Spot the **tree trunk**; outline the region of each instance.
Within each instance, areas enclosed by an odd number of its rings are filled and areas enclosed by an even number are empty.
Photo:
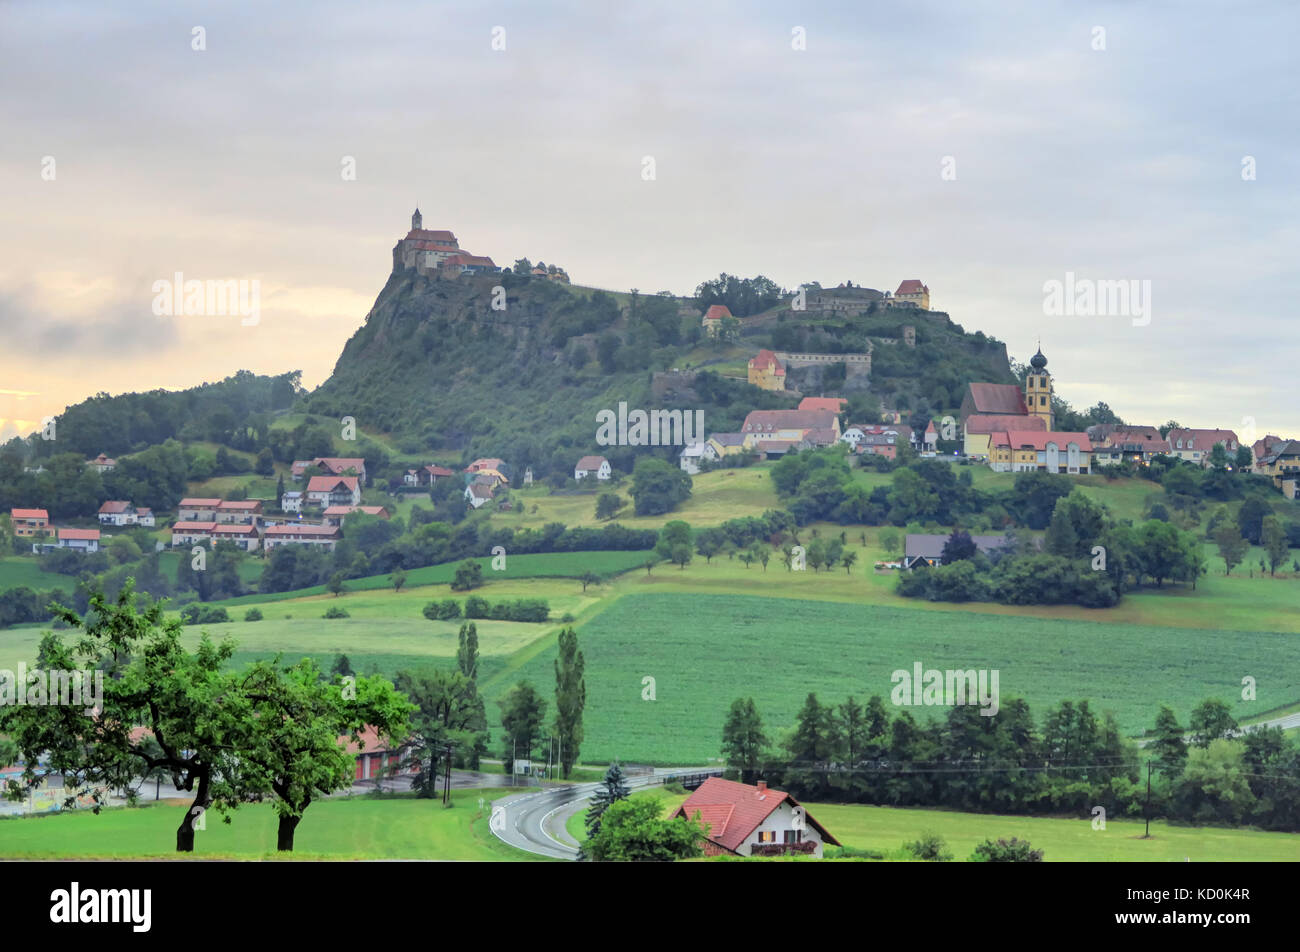
[[[292,851],[294,847],[294,838],[296,827],[301,819],[301,815],[291,816],[281,815],[278,820],[277,841],[277,851]]]
[[[176,851],[181,852],[194,852],[194,824],[199,815],[206,811],[210,803],[210,785],[208,771],[200,773],[198,791],[191,805],[187,810],[183,819],[177,831],[176,842]]]

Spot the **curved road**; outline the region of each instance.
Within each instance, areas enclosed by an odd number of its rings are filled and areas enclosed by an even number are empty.
[[[579,852],[578,845],[565,830],[565,823],[569,817],[583,808],[601,786],[600,781],[547,788],[541,791],[502,798],[494,802],[490,823],[492,833],[507,844],[529,852],[557,859],[575,860]],[[656,769],[655,774],[628,778],[626,784],[631,790],[662,783],[665,776],[718,771],[714,768],[692,768]]]

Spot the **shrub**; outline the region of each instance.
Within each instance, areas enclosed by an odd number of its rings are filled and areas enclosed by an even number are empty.
[[[322,617],[326,619],[336,619],[349,618],[350,614],[346,609],[336,606],[331,606]]]
[[[475,619],[486,618],[489,616],[490,606],[486,600],[478,596],[471,596],[465,601],[464,612],[464,617],[468,619]]]
[[[181,619],[186,625],[227,623],[231,621],[228,612],[224,607],[218,607],[192,603],[183,608],[180,613]]]
[[[904,849],[920,860],[929,861],[949,861],[953,859],[953,854],[947,850],[947,845],[943,838],[935,832],[923,831],[917,841],[904,844]]]
[[[259,608],[254,607],[247,610],[244,616],[244,621],[249,622],[263,620],[263,615]]]
[[[450,587],[452,591],[466,591],[483,585],[482,567],[479,563],[471,560],[466,560],[457,567],[454,578]]]
[[[461,617],[461,606],[455,599],[446,599],[439,602],[428,602],[423,609],[424,617],[430,620],[452,620]]]
[[[1043,858],[1043,850],[1033,850],[1028,841],[1013,837],[1009,840],[1000,837],[996,842],[987,840],[977,846],[971,858],[975,862],[1041,862]]]

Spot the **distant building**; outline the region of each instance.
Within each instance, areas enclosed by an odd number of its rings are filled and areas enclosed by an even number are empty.
[[[219,498],[195,497],[188,497],[181,500],[178,505],[178,521],[185,522],[215,522],[217,512],[223,501]]]
[[[53,530],[47,510],[31,508],[13,508],[10,513],[11,523],[15,537],[29,537],[39,534],[50,534]]]
[[[746,449],[759,447],[768,452],[776,447],[762,447],[767,442],[795,443],[803,440],[815,429],[832,435],[831,443],[839,439],[841,431],[838,416],[831,411],[783,410],[755,410],[748,414],[742,426]]]
[[[998,472],[1016,472],[1037,471],[1060,474],[1087,474],[1091,472],[1092,445],[1086,434],[1081,432],[1034,431],[1017,432],[1012,431],[990,434],[988,455],[990,468]]]
[[[493,498],[494,493],[492,485],[473,482],[466,486],[464,494],[465,499],[472,508],[477,509],[484,505]]]
[[[336,527],[310,524],[292,523],[290,524],[269,526],[265,529],[262,541],[264,548],[269,551],[278,546],[288,544],[318,545],[327,550],[333,550],[339,538],[339,531]]]
[[[716,777],[709,777],[670,815],[670,819],[682,817],[699,823],[708,830],[703,848],[706,855],[767,856],[801,855],[822,858],[824,844],[840,845],[838,840],[788,793],[769,788],[763,780],[752,786]]]
[[[783,364],[771,350],[761,349],[756,356],[748,361],[748,382],[752,385],[768,391],[784,391],[786,384],[786,370]]]
[[[837,414],[844,412],[848,402],[846,398],[830,397],[804,397],[798,405],[797,410],[828,410]]]
[[[171,528],[171,546],[202,544],[210,542],[218,524],[214,521],[176,521]]]
[[[1165,437],[1172,455],[1180,459],[1193,462],[1208,467],[1210,455],[1215,445],[1222,445],[1229,457],[1234,456],[1239,446],[1237,435],[1232,430],[1182,428],[1169,430]]]
[[[232,524],[257,525],[261,518],[263,511],[263,503],[259,500],[229,500],[220,502],[215,513],[216,521],[223,524]]]
[[[708,307],[702,319],[702,327],[709,336],[717,336],[720,332],[724,320],[734,318],[728,306],[720,304],[715,304]]]
[[[101,473],[113,470],[117,464],[115,459],[109,458],[101,452],[96,458],[88,461],[86,465]]]
[[[385,520],[391,518],[385,507],[379,506],[362,506],[332,506],[325,509],[322,514],[323,524],[330,526],[342,526],[346,516],[358,513],[379,517]]]
[[[135,509],[129,501],[111,500],[103,503],[98,511],[98,520],[103,525],[124,526],[135,522]]]
[[[575,466],[574,475],[575,480],[580,480],[592,476],[599,480],[607,480],[611,478],[612,471],[608,461],[604,456],[589,455],[581,458]]]
[[[260,537],[256,526],[252,524],[218,524],[214,527],[211,537],[214,544],[221,542],[228,542],[232,543],[244,551],[256,551],[260,544]]]
[[[358,476],[315,476],[309,480],[304,497],[304,504],[318,506],[322,508],[340,505],[359,505],[361,500],[361,491]]]
[[[422,228],[422,215],[417,207],[411,219],[411,230],[393,247],[393,272],[414,271],[419,274],[443,278],[454,278],[465,272],[500,271],[488,257],[473,255],[461,248],[455,235],[450,230],[431,230]]]
[[[713,455],[717,458],[736,455],[743,455],[746,451],[744,433],[712,433],[706,442],[712,451]]]
[[[92,553],[98,551],[101,537],[100,529],[86,529],[64,528],[57,530],[57,547]]]
[[[894,296],[894,301],[914,304],[924,310],[930,310],[930,291],[920,280],[914,279],[902,280]]]
[[[699,475],[701,462],[710,458],[710,448],[708,443],[702,441],[685,445],[679,455],[679,466],[682,470],[690,475]]]
[[[304,494],[300,491],[287,491],[282,495],[280,505],[282,510],[286,512],[302,512],[303,498]]]
[[[902,566],[909,570],[913,568],[940,565],[942,560],[942,552],[950,536],[941,534],[908,534],[905,539],[905,552]],[[972,535],[971,538],[979,552],[987,554],[1006,545],[1008,540],[1005,535]]]

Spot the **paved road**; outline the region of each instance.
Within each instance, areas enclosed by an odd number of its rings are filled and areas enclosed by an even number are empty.
[[[565,821],[584,807],[602,784],[594,782],[550,788],[537,792],[507,797],[495,801],[490,822],[491,831],[504,842],[519,849],[552,858],[574,860],[578,855],[578,845],[565,830]],[[717,768],[658,768],[654,774],[628,778],[626,784],[631,790],[661,783],[666,775],[693,773],[718,769]]]

